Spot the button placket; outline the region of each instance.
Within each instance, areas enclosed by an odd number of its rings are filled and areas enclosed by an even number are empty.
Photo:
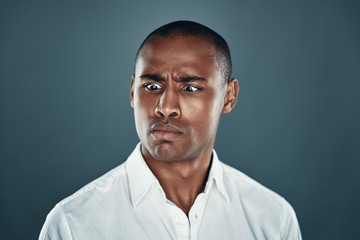
[[[174,218],[175,218],[175,224],[179,239],[187,239],[189,238],[190,228],[188,219],[184,213],[180,212],[176,214]]]
[[[204,193],[202,193],[198,195],[189,213],[190,229],[191,239],[196,239],[202,220],[202,215],[207,201],[207,197],[208,195]]]

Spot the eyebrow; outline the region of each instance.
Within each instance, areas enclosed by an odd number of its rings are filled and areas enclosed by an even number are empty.
[[[179,82],[183,82],[188,83],[186,82],[202,81],[206,81],[206,79],[202,77],[194,76],[181,76],[175,79],[175,81]],[[161,82],[166,80],[161,76],[157,74],[144,74],[139,77],[142,79],[147,79],[152,80],[157,82]]]
[[[139,77],[142,79],[147,79],[152,80],[158,82],[165,81],[164,78],[157,74],[144,74]]]
[[[176,81],[181,82],[187,82],[202,81],[206,81],[206,79],[201,77],[195,76],[182,76],[177,79],[176,80]]]

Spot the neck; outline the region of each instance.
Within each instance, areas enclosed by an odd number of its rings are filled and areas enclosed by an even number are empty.
[[[177,162],[167,162],[158,160],[151,157],[144,158],[147,164],[155,176],[158,180],[164,191],[168,200],[169,200],[176,204],[187,216],[197,196],[204,191],[205,186],[208,176],[211,164],[212,151],[202,153],[200,157],[195,159]]]

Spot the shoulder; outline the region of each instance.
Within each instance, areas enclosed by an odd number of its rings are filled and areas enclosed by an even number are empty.
[[[127,187],[125,165],[124,163],[106,173],[100,177],[94,180],[78,190],[73,194],[59,202],[58,205],[64,207],[65,209],[73,205],[79,204],[79,203],[83,204],[89,201],[95,201],[115,192],[111,191],[115,188],[120,189]]]
[[[262,205],[270,204],[274,206],[271,207],[279,207],[287,203],[285,199],[276,193],[253,179],[240,171],[226,164],[222,163],[224,172],[224,180],[225,184],[228,188],[229,193],[233,198],[237,198],[248,199],[255,203]]]
[[[106,215],[108,210],[102,206],[110,205],[111,202],[118,201],[126,201],[127,197],[125,193],[127,192],[127,178],[125,168],[125,162],[117,167],[111,170],[83,187],[68,197],[59,202],[50,212],[47,216],[45,222],[41,231],[39,239],[72,239],[72,235],[69,222],[85,222],[89,219],[97,219]],[[101,211],[96,211],[97,208],[103,210]]]
[[[45,240],[52,239],[50,240],[65,239],[72,239],[72,235],[62,207],[58,204],[50,211],[50,212],[47,216],[44,224],[42,228],[39,236],[39,240]]]
[[[285,237],[288,236],[292,239],[301,239],[300,231],[295,213],[291,205],[283,197],[266,187],[256,181],[240,171],[223,163],[224,179],[225,185],[229,194],[230,198],[233,203],[240,203],[242,210],[247,217],[249,221],[261,227],[264,232],[268,231],[270,232],[276,229],[282,237],[281,239],[289,239]]]

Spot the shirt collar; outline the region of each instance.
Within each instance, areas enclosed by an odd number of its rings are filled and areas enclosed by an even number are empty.
[[[158,181],[147,165],[142,155],[141,150],[141,143],[138,143],[136,147],[126,162],[126,169],[128,176],[129,184],[131,199],[133,206],[136,207],[143,198],[148,192],[152,185],[157,185],[162,190],[160,185]],[[209,191],[213,183],[214,182],[221,193],[229,203],[229,197],[224,184],[223,175],[223,167],[216,153],[213,149],[212,163],[208,178],[205,189],[205,194]]]
[[[128,176],[129,184],[131,199],[133,206],[136,207],[149,190],[153,184],[160,184],[156,178],[151,171],[147,165],[142,155],[141,150],[141,143],[138,143],[136,147],[126,162],[126,169]]]
[[[231,202],[227,191],[225,187],[223,173],[223,166],[218,157],[215,150],[213,150],[212,161],[212,163],[208,178],[205,189],[205,194],[208,192],[212,184],[214,181],[218,189],[227,201],[227,202]]]

